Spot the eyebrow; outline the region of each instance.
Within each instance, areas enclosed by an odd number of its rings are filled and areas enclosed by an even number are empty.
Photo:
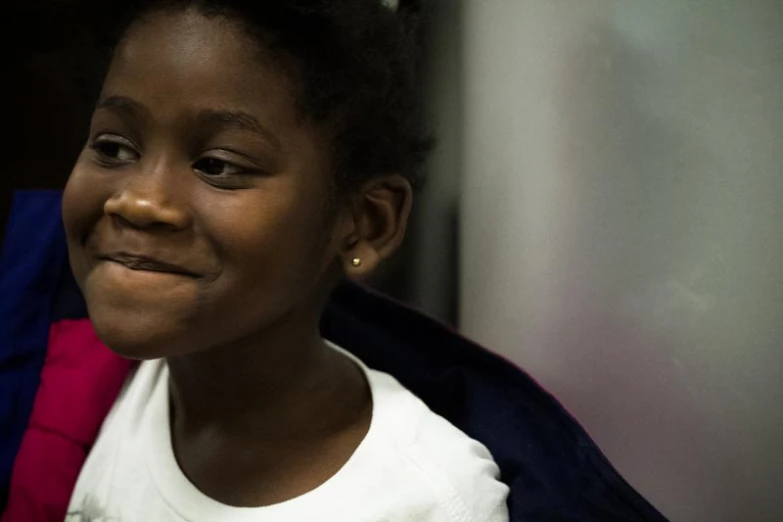
[[[96,110],[99,109],[114,108],[130,114],[145,113],[146,111],[142,104],[130,98],[123,96],[110,96],[99,101],[96,106]]]
[[[196,119],[199,125],[218,127],[232,127],[253,132],[260,135],[277,148],[280,148],[280,143],[275,134],[261,124],[255,117],[248,113],[241,111],[218,110],[206,109],[199,112]]]
[[[261,136],[275,147],[281,148],[280,142],[274,133],[259,123],[257,119],[249,113],[241,111],[205,109],[198,112],[196,122],[198,126],[213,127],[232,127],[253,132]],[[117,109],[130,115],[145,115],[150,112],[143,104],[131,98],[124,96],[110,96],[97,102],[96,109]]]

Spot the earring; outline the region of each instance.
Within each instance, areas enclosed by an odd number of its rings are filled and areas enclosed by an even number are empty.
[[[355,267],[359,267],[361,264],[361,259],[357,257],[356,257],[352,259],[352,265]]]

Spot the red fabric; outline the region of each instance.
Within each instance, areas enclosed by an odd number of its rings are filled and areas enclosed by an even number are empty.
[[[47,353],[30,421],[15,461],[11,479],[8,503],[1,522],[60,522],[64,519],[71,494],[81,469],[103,421],[113,404],[133,363],[116,355],[103,345],[94,332],[88,319],[60,321],[51,325]]]

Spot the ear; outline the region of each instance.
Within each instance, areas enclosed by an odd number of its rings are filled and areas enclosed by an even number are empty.
[[[400,175],[390,175],[373,179],[365,184],[355,195],[352,202],[352,230],[344,238],[341,254],[344,271],[349,277],[360,279],[372,273],[383,260],[391,256],[401,245],[405,235],[412,204],[412,188],[407,179]]]

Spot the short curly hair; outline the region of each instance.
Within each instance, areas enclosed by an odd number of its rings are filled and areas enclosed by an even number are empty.
[[[330,138],[335,185],[340,192],[350,191],[376,176],[395,173],[403,175],[417,189],[423,182],[421,167],[434,141],[423,125],[422,92],[419,80],[420,11],[415,3],[372,0],[122,0],[124,10],[110,36],[109,51],[121,40],[133,23],[153,12],[194,9],[206,16],[222,16],[239,22],[264,50],[288,62],[297,90],[295,95],[302,118],[328,129]]]

